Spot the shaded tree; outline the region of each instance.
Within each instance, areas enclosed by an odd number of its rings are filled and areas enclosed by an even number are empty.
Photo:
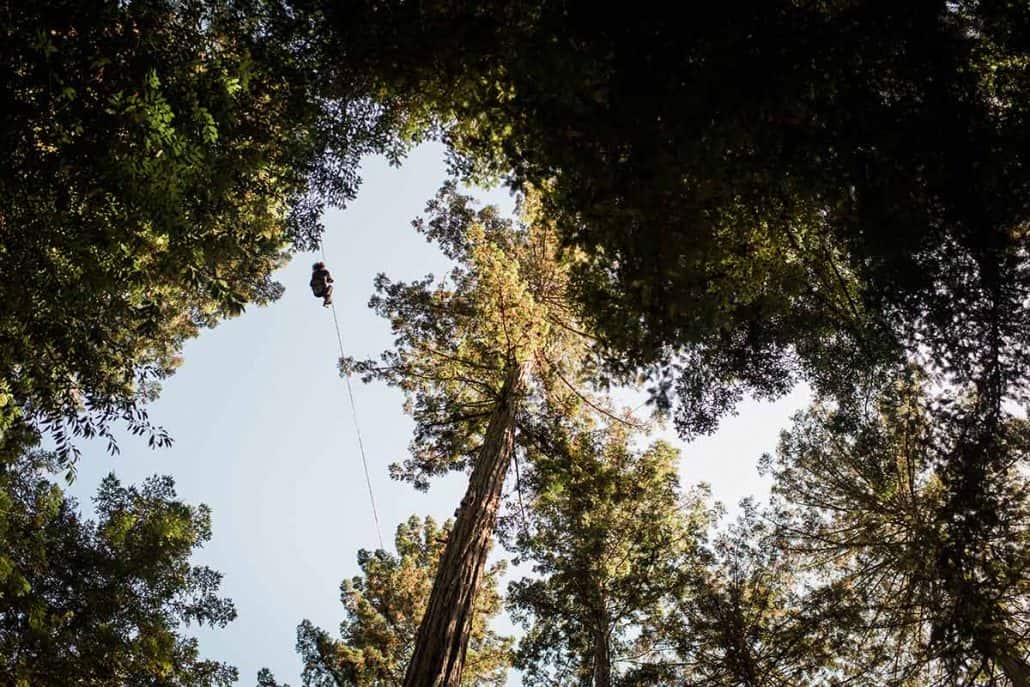
[[[1030,194],[1027,62],[1030,10],[1024,3],[930,0],[910,4],[863,1],[727,3],[696,8],[686,26],[672,4],[628,13],[618,6],[538,1],[513,3],[324,2],[324,14],[337,37],[333,48],[339,84],[378,93],[385,111],[450,142],[456,169],[473,176],[502,175],[513,185],[535,184],[561,238],[585,252],[573,284],[610,352],[610,370],[625,382],[641,371],[654,381],[653,395],[661,408],[677,406],[676,421],[683,435],[710,431],[745,391],[764,397],[780,395],[801,376],[826,392],[863,376],[879,363],[913,350],[910,329],[928,314],[944,323],[961,310],[937,288],[962,265],[982,279],[981,305],[995,299],[1000,252],[1024,251]]]
[[[320,234],[319,214],[325,202],[340,203],[352,197],[358,182],[356,167],[361,154],[388,148],[391,137],[376,129],[367,102],[345,99],[338,90],[332,103],[321,98],[319,40],[282,2],[264,1],[157,0],[86,3],[52,0],[3,3],[0,48],[0,301],[0,396],[24,408],[28,420],[51,431],[62,454],[73,452],[73,436],[109,435],[112,422],[123,420],[134,433],[150,433],[152,443],[167,443],[167,435],[148,424],[144,403],[155,395],[159,382],[177,366],[183,341],[250,304],[277,299],[283,288],[269,278],[293,249],[312,249]]]
[[[839,602],[842,592],[835,584],[812,587],[813,577],[798,558],[781,549],[762,515],[752,503],[745,503],[740,520],[716,537],[706,552],[705,564],[694,569],[675,613],[669,615],[669,624],[662,630],[680,661],[670,684],[686,684],[698,687],[754,687],[794,685],[840,685],[840,669],[856,653],[852,633],[856,625],[855,610]]]
[[[975,399],[967,396],[959,405],[934,400],[928,383],[913,372],[891,386],[849,403],[822,401],[798,416],[792,429],[784,433],[776,459],[770,459],[778,498],[780,527],[788,545],[824,572],[825,580],[848,592],[839,602],[860,614],[855,636],[865,649],[863,660],[851,670],[871,675],[875,684],[991,684],[1027,685],[1027,603],[1030,542],[1027,538],[1027,427],[1025,419],[1002,417],[986,438],[978,426],[983,420]]]
[[[413,100],[415,117],[438,123],[455,154],[455,166],[466,174],[504,174],[515,187],[529,182],[542,189],[541,202],[563,240],[582,251],[571,281],[609,352],[609,369],[620,382],[647,375],[659,409],[673,408],[681,435],[710,431],[745,391],[761,396],[778,396],[803,375],[828,402],[852,408],[908,364],[919,364],[930,378],[927,405],[934,427],[924,448],[941,492],[932,518],[942,533],[925,571],[943,596],[917,606],[935,609],[927,641],[937,675],[976,674],[974,655],[1007,662],[990,599],[1007,590],[1017,553],[993,552],[987,542],[1021,551],[1021,517],[1011,495],[1021,490],[1012,406],[1025,404],[1028,362],[1026,257],[1030,175],[1027,159],[1029,5],[998,2],[733,3],[699,8],[687,26],[659,7],[632,13],[582,3],[450,4],[429,7],[404,3],[331,4],[340,64],[358,64],[353,81],[383,90],[387,106],[402,109]],[[1010,661],[1009,679],[1023,669]]]

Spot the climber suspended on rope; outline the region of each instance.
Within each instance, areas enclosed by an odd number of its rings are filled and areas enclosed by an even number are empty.
[[[371,507],[372,514],[380,549],[385,549],[380,522],[368,466],[368,461],[358,419],[357,410],[351,384],[350,374],[344,376],[356,436]],[[333,279],[324,262],[320,261],[313,264],[310,285],[315,297],[323,298],[323,305],[328,308],[332,303]],[[339,360],[343,359],[345,354],[340,324],[334,307],[331,312],[339,350]],[[327,260],[324,248],[322,248],[322,260]]]
[[[328,307],[332,304],[333,279],[324,262],[317,262],[313,265],[310,283],[314,296],[318,298],[323,298],[323,306]]]

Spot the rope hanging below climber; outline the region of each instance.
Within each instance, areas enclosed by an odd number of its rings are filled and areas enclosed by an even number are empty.
[[[325,263],[325,250],[323,245],[321,249],[323,260],[315,263],[312,269],[312,276],[309,284],[315,297],[323,299],[323,306],[331,309],[338,345],[340,358],[344,358],[344,349],[340,324],[332,299],[333,287],[333,279]],[[374,522],[381,550],[385,548],[370,475],[366,453],[358,419],[356,406],[349,373],[344,376],[352,413],[352,417],[358,444]]]

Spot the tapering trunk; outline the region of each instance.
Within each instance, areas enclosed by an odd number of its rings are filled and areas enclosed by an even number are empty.
[[[594,629],[593,650],[594,655],[593,662],[593,687],[611,687],[611,670],[609,618],[606,610],[601,610]]]
[[[1030,665],[1024,658],[1020,657],[1016,651],[1013,650],[999,657],[998,661],[1005,675],[1014,687],[1030,687]]]
[[[403,687],[458,687],[463,669],[473,616],[476,597],[486,562],[505,479],[514,451],[516,413],[525,382],[526,366],[520,365],[511,370],[502,390],[500,399],[490,418],[483,443],[474,465],[467,490],[439,564],[428,606],[419,627],[414,651],[404,679]]]

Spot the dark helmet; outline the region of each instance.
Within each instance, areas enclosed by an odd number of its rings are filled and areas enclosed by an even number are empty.
[[[325,268],[325,263],[323,262],[315,262],[312,268],[313,271],[317,271],[324,270]]]

